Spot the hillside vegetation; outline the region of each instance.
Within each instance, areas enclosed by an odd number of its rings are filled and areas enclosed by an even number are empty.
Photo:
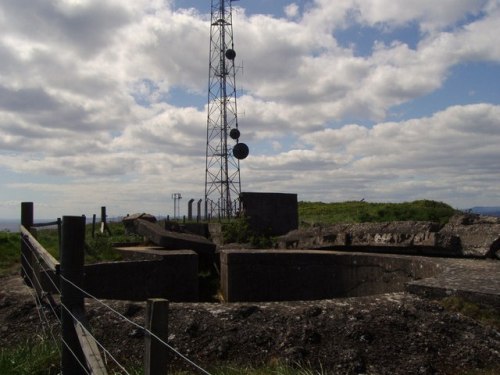
[[[446,203],[429,200],[416,200],[418,201],[399,203],[372,203],[361,201],[353,201],[333,203],[311,202],[299,202],[298,208],[299,212],[299,221],[301,225],[309,225],[317,223],[327,224],[340,223],[375,222],[414,221],[431,221],[438,222],[442,224],[446,223],[457,211]]]
[[[333,203],[311,202],[300,201],[298,205],[300,226],[306,226],[320,223],[322,224],[366,222],[417,221],[433,221],[445,224],[456,211],[452,207],[445,203],[428,200],[419,200],[414,202],[396,203],[373,203],[354,201]],[[142,237],[126,235],[122,223],[109,223],[112,236],[97,233],[92,237],[91,225],[87,225],[86,242],[86,263],[107,260],[117,260],[120,256],[112,250],[112,242],[119,242],[140,241]],[[20,233],[0,232],[0,276],[19,262]],[[250,233],[245,223],[236,222],[231,225],[227,226],[225,235],[227,242],[251,242],[262,247],[269,247],[269,238]],[[58,259],[58,234],[56,229],[44,229],[38,231],[38,241],[53,255]]]

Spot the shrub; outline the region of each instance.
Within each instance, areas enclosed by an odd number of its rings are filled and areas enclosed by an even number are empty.
[[[273,238],[267,233],[254,231],[249,225],[247,219],[243,218],[239,218],[222,224],[223,239],[224,243],[248,243],[257,248],[268,248],[273,246]]]

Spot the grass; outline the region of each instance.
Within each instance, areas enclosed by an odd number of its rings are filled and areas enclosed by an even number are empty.
[[[500,311],[490,307],[480,305],[460,297],[453,296],[444,298],[441,302],[442,306],[449,311],[456,312],[469,317],[483,324],[489,325],[498,330],[500,329]]]
[[[4,232],[0,232],[0,276],[4,276],[9,273],[11,269],[19,264],[20,258],[20,237],[19,233]]]
[[[412,221],[432,221],[444,224],[457,212],[452,207],[445,203],[429,200],[416,200],[418,201],[399,203],[372,203],[361,201],[354,201],[333,203],[311,202],[299,202],[298,208],[301,225],[311,225],[317,223],[327,224],[342,223],[375,222]]]
[[[302,365],[297,365],[293,366],[281,363],[277,363],[258,367],[227,366],[215,368],[210,373],[214,375],[318,375],[327,374],[322,370],[314,370]]]
[[[59,349],[52,340],[46,338],[38,337],[11,348],[2,348],[0,351],[0,374],[5,375],[54,375],[59,373],[60,367],[60,360]]]
[[[498,366],[498,367],[490,369],[479,369],[463,372],[456,374],[459,375],[496,375],[500,374],[500,366]]]
[[[445,203],[429,200],[418,200],[413,202],[395,203],[372,203],[357,201],[330,203],[300,201],[298,205],[300,226],[308,226],[318,223],[322,224],[368,222],[385,222],[411,220],[418,221],[433,221],[445,224],[456,211]],[[125,233],[124,226],[119,222],[110,222],[108,225],[113,235],[101,234],[97,225],[94,238],[92,235],[92,225],[86,225],[86,263],[120,260],[120,255],[112,249],[112,243],[121,242],[135,242],[143,240],[140,236],[132,236]],[[245,220],[236,220],[224,226],[224,239],[226,243],[232,242],[249,243],[256,247],[272,247],[272,238],[263,234],[252,233]],[[19,233],[0,232],[0,276],[10,273],[13,268],[19,264],[19,248],[20,240]],[[37,236],[39,242],[58,260],[59,254],[58,233],[56,229],[39,229]]]
[[[2,348],[0,351],[0,374],[5,375],[52,375],[59,374],[60,370],[60,353],[58,348],[53,341],[47,338],[37,337],[21,344],[10,348]],[[210,368],[209,372],[214,375],[318,375],[327,374],[322,370],[314,370],[300,364],[292,365],[276,362],[268,365],[258,366],[226,365]],[[132,365],[126,370],[133,375],[139,375],[144,374],[142,364]],[[187,375],[193,373],[189,371],[171,371],[170,374],[175,375]],[[122,373],[119,371],[109,370],[109,375],[117,375]]]
[[[60,355],[59,350],[53,341],[47,338],[37,337],[26,342],[10,348],[2,348],[0,351],[0,374],[5,375],[54,375],[60,373]],[[244,366],[235,364],[222,365],[207,369],[213,375],[318,375],[327,374],[322,370],[314,370],[304,365],[297,364],[291,365],[278,362],[266,365],[258,366]],[[128,366],[127,371],[133,375],[139,375],[144,374],[142,364],[138,364]],[[170,371],[169,373],[173,375],[187,375],[193,373],[190,371]],[[112,375],[117,375],[123,372],[111,370],[108,373]]]
[[[244,366],[237,364],[230,364],[207,369],[211,375],[318,375],[327,374],[327,372],[321,369],[317,370],[312,369],[305,365],[299,364],[290,365],[278,361],[278,362],[260,366]],[[194,372],[184,371],[174,371],[168,373],[174,375],[186,375],[191,374]]]

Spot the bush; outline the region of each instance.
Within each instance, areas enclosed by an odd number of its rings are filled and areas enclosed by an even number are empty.
[[[222,225],[223,243],[248,243],[257,248],[268,248],[273,246],[273,238],[267,233],[260,233],[251,229],[246,218],[239,218],[223,224]]]
[[[39,337],[31,340],[25,343],[12,348],[5,348],[0,351],[0,374],[5,375],[54,375],[59,373],[60,369],[59,349],[54,342],[48,339]]]

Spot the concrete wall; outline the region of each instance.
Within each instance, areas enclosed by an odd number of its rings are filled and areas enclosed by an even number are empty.
[[[298,228],[298,203],[296,194],[243,192],[239,195],[243,208],[243,214],[248,218],[250,226],[265,233],[273,235],[281,235]]]
[[[408,281],[431,276],[438,272],[439,265],[424,258],[419,257],[378,254],[342,253],[327,251],[259,250],[222,250],[221,255],[221,286],[226,302],[251,301],[274,301],[323,299],[339,297],[349,297],[403,291]]]
[[[178,302],[198,301],[198,256],[194,251],[186,250],[182,251],[163,251],[162,260],[149,260],[113,262],[85,265],[85,289],[91,294],[98,298],[107,299],[130,300],[144,300],[159,297]]]

